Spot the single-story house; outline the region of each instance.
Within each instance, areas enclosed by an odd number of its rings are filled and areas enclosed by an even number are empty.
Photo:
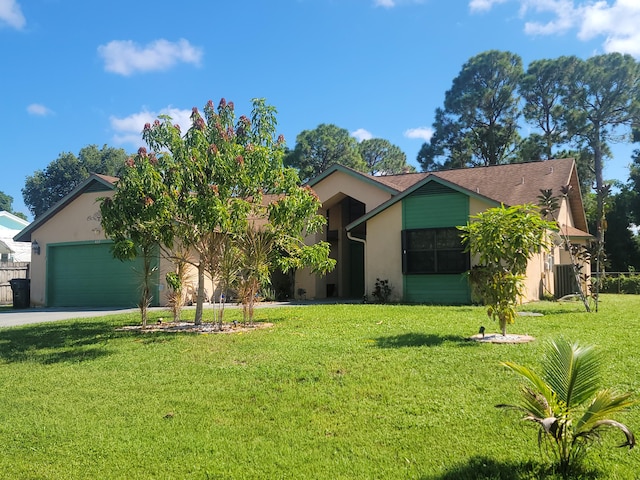
[[[296,297],[310,299],[371,297],[377,279],[389,281],[394,300],[419,303],[462,304],[471,303],[471,292],[465,272],[474,262],[463,250],[456,227],[466,224],[471,215],[499,205],[537,204],[541,189],[552,189],[557,196],[564,185],[572,187],[569,195],[561,199],[558,215],[561,231],[575,243],[586,243],[590,240],[579,186],[575,162],[571,158],[537,162],[435,172],[382,176],[366,175],[337,164],[309,182],[323,204],[320,212],[328,221],[323,231],[310,237],[310,241],[328,241],[331,245],[331,256],[337,260],[336,269],[323,277],[304,271],[296,272],[292,290]],[[123,262],[113,258],[111,251],[112,241],[104,236],[98,199],[114,194],[117,178],[93,174],[59,202],[16,235],[14,240],[31,244],[31,302],[32,306],[67,307],[136,306],[139,300],[140,262]],[[569,253],[559,246],[549,253],[536,255],[530,263],[527,275],[525,300],[539,299],[545,293],[559,295],[559,275],[566,277],[566,267],[572,265]],[[168,300],[165,276],[175,265],[158,254],[153,305],[167,305]],[[197,284],[193,273],[190,279],[194,290]],[[214,288],[208,280],[207,291],[212,292]]]
[[[457,226],[465,225],[471,216],[492,207],[503,205],[537,204],[542,189],[552,189],[554,195],[560,196],[562,187],[572,187],[568,196],[561,198],[557,219],[562,233],[574,244],[586,244],[592,238],[588,230],[574,159],[559,159],[545,161],[432,172],[382,176],[367,175],[336,164],[309,182],[322,203],[322,214],[328,219],[325,230],[312,237],[311,241],[325,240],[331,243],[331,256],[337,260],[336,270],[323,277],[300,271],[296,277],[295,292],[308,298],[346,297],[357,298],[367,296],[370,300],[377,280],[386,280],[392,289],[392,298],[405,302],[441,304],[467,304],[471,302],[471,290],[465,272],[475,263],[468,253],[464,253]],[[560,296],[575,292],[575,281],[570,253],[558,244],[550,253],[535,254],[527,271],[524,302],[539,299],[546,294]]]
[[[113,242],[105,236],[101,223],[100,199],[114,194],[118,178],[94,174],[15,236],[15,241],[30,242],[32,252],[30,297],[32,306],[61,307],[136,307],[139,301],[142,265],[141,261],[121,261],[113,257],[111,250]],[[154,264],[155,274],[152,306],[167,306],[169,293],[165,278],[167,272],[174,270],[174,264],[159,254]],[[198,282],[194,273],[186,290],[195,290]]]

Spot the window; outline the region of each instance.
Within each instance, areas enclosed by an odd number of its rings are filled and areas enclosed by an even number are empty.
[[[433,274],[437,273],[452,274],[463,273],[469,269],[469,254],[464,252],[459,231],[454,227],[450,228],[418,229],[402,231],[403,274]]]

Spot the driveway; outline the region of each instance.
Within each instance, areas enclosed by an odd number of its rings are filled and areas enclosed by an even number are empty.
[[[115,314],[134,312],[138,312],[138,308],[97,308],[93,309],[71,308],[39,308],[17,309],[6,307],[0,307],[0,328],[30,324],[84,318],[105,316]],[[266,308],[272,308],[284,306],[301,306],[317,304],[358,303],[363,303],[358,299],[327,299],[323,300],[286,301],[282,302],[260,302],[255,305],[255,309]],[[170,316],[167,307],[150,307],[149,311],[159,310],[164,311]],[[239,304],[229,303],[224,308],[240,308]],[[182,309],[195,309],[195,306],[186,306]],[[204,309],[211,308],[211,304],[205,304]]]
[[[18,309],[6,308],[0,308],[0,328],[7,327],[38,323],[72,319],[94,317],[137,311],[137,308],[123,309],[63,309],[41,308]]]

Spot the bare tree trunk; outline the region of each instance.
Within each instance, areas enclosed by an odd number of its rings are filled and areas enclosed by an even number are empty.
[[[595,133],[593,142],[594,164],[596,183],[597,214],[596,217],[596,268],[597,276],[595,296],[595,311],[598,311],[599,286],[604,268],[604,248],[605,244],[604,217],[604,204],[606,194],[603,177],[603,169],[602,148],[600,135],[601,127],[598,121],[594,121],[593,125]]]
[[[197,296],[195,316],[195,325],[201,325],[202,323],[203,312],[204,294],[205,264],[201,256],[198,266],[198,283]]]

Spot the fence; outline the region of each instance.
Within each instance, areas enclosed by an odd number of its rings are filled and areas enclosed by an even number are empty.
[[[600,280],[600,292],[603,293],[640,294],[640,273],[636,272],[606,272],[603,276],[593,271],[592,278]]]
[[[18,262],[4,263],[0,263],[0,305],[13,304],[13,293],[9,281],[15,278],[29,278],[29,270],[30,262]]]

